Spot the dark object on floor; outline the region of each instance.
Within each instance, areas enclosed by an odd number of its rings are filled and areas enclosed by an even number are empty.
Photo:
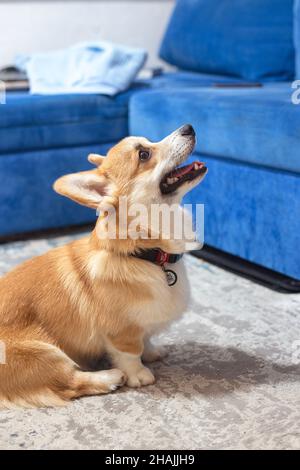
[[[225,252],[205,245],[202,250],[195,251],[191,254],[195,256],[211,263],[226,270],[250,280],[278,292],[289,294],[294,293],[300,293],[300,281],[263,267],[261,266]]]

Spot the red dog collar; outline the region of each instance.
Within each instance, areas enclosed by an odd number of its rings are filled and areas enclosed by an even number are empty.
[[[162,266],[165,264],[174,264],[178,262],[183,256],[183,254],[171,254],[164,251],[160,249],[151,249],[147,250],[143,250],[140,252],[133,255],[134,257],[149,261],[160,266]]]

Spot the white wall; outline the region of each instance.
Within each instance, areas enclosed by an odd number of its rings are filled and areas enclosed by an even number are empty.
[[[161,38],[174,4],[174,0],[110,0],[53,1],[49,0],[31,1],[4,1],[0,0],[0,67],[12,62],[15,54],[49,50],[68,46],[80,41],[102,39],[145,48],[149,51],[149,60],[148,64],[153,65],[159,63],[156,55]]]

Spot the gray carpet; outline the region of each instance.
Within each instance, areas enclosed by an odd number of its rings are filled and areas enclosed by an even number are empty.
[[[155,385],[138,390],[123,389],[111,395],[81,399],[64,408],[52,409],[0,411],[0,449],[218,449],[300,449],[300,296],[277,294],[187,255],[186,259],[193,293],[193,301],[191,307],[182,320],[159,338],[159,343],[166,345],[170,355],[162,362],[152,366],[158,380]],[[25,259],[43,252],[53,246],[65,243],[69,237],[62,237],[54,239],[20,242],[0,246],[0,270],[1,274]]]

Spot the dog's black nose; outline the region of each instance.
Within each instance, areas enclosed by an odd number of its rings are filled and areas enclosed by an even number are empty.
[[[195,136],[195,132],[193,127],[189,124],[187,124],[180,128],[180,134],[183,136]]]

